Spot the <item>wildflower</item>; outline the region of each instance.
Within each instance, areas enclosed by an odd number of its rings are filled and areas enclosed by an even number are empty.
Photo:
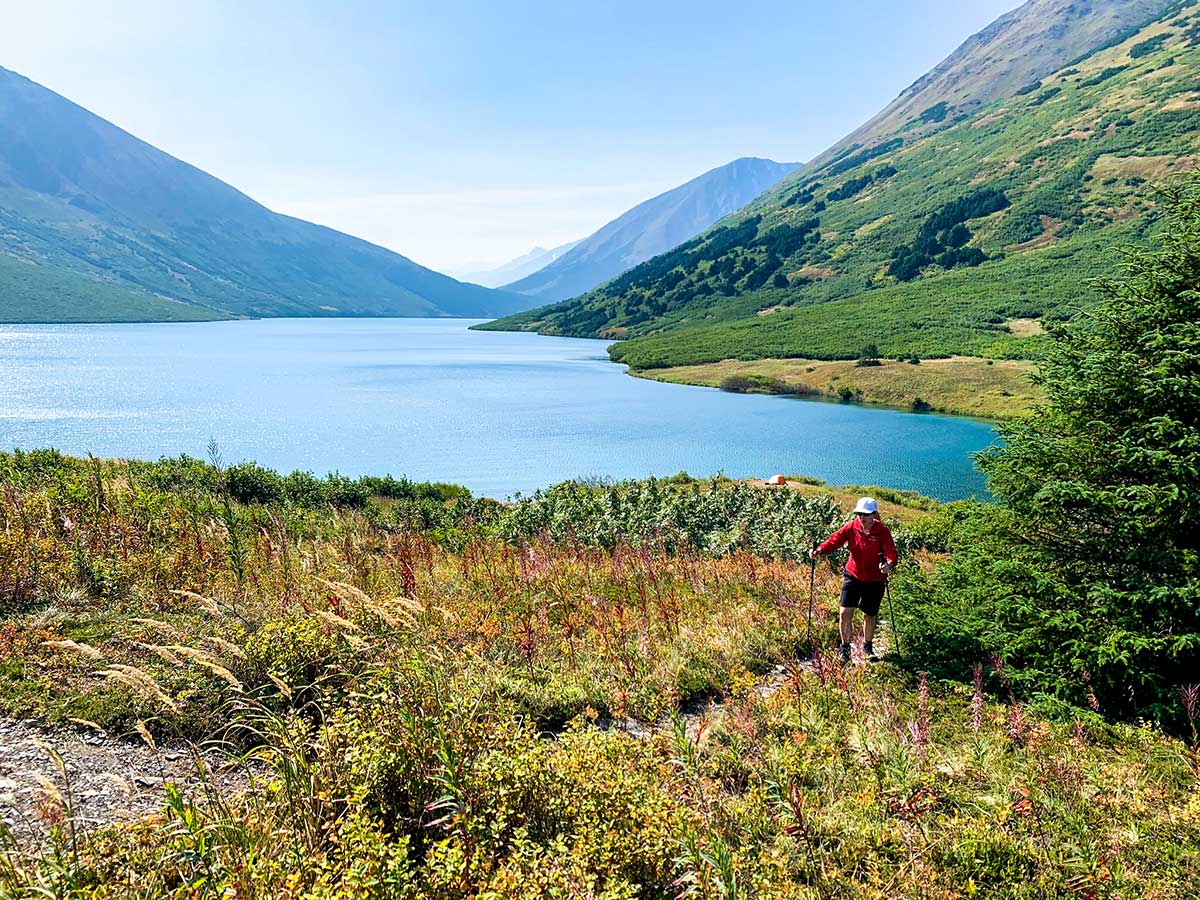
[[[1009,739],[1015,743],[1021,743],[1024,739],[1028,723],[1019,704],[1014,704],[1010,706],[1009,715],[1009,724],[1008,735]]]
[[[1197,706],[1200,699],[1200,684],[1192,684],[1180,687],[1181,698],[1191,731],[1192,743],[1194,747],[1198,744],[1197,735],[1196,716]]]
[[[1099,712],[1100,705],[1091,683],[1091,673],[1086,669],[1081,672],[1082,679],[1085,685],[1088,705],[1095,712]]]
[[[1024,818],[1032,816],[1035,812],[1033,802],[1031,798],[1031,791],[1027,788],[1015,788],[1013,792],[1018,798],[1012,803],[1012,811],[1014,815]]]
[[[909,733],[918,756],[922,760],[926,759],[930,735],[929,712],[929,691],[926,673],[921,673],[918,694],[918,718],[908,724]]]
[[[977,733],[981,730],[984,702],[982,685],[983,677],[983,667],[982,663],[976,663],[973,670],[974,684],[974,691],[971,704],[972,715],[971,720],[971,727],[973,732]]]

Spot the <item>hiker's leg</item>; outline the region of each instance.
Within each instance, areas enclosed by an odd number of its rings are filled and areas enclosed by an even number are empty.
[[[840,635],[842,644],[848,644],[852,643],[853,631],[853,621],[855,610],[853,607],[842,607],[840,611]]]
[[[865,587],[860,605],[864,615],[864,639],[867,644],[872,643],[875,632],[883,594],[886,588],[883,582]]]
[[[861,584],[844,572],[840,600],[840,640],[843,647],[851,643],[853,635],[853,619],[855,610],[859,607]]]

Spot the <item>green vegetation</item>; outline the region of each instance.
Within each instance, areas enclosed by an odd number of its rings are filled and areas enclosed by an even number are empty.
[[[1104,283],[1105,300],[1093,315],[1081,316],[1045,355],[1042,377],[1047,403],[1003,430],[1003,444],[983,456],[982,465],[1000,505],[977,510],[949,562],[930,584],[939,607],[918,629],[940,665],[961,668],[973,648],[988,647],[1014,664],[1014,679],[1029,691],[1080,703],[1090,690],[1104,707],[1127,717],[1144,716],[1182,726],[1178,703],[1179,685],[1200,671],[1200,578],[1195,553],[1196,498],[1200,490],[1200,373],[1197,369],[1200,267],[1200,178],[1193,178],[1185,188],[1167,195],[1169,215],[1161,250],[1130,254],[1121,279]]]
[[[1200,877],[1200,684],[1196,498],[1200,485],[1200,292],[1200,176],[1168,196],[1162,249],[1130,254],[1122,279],[1104,284],[1102,305],[1058,333],[1043,358],[1044,401],[983,458],[996,503],[945,504],[870,488],[905,514],[893,529],[906,565],[897,576],[886,640],[904,653],[881,667],[844,668],[828,659],[841,563],[808,567],[807,550],[847,516],[838,493],[810,483],[779,489],[686,477],[615,485],[566,483],[505,506],[448,485],[275,473],[250,463],[227,469],[185,458],[151,463],[69,459],[49,450],[0,456],[0,705],[7,714],[75,722],[83,727],[214,740],[250,780],[247,793],[190,800],[167,784],[161,814],[124,827],[89,829],[73,818],[70,784],[46,789],[47,845],[27,855],[0,840],[0,896],[18,898],[170,897],[605,897],[942,897],[1150,896],[1185,900]]]
[[[556,334],[621,337],[610,354],[636,370],[763,358],[854,359],[865,341],[877,344],[884,356],[1038,358],[1046,341],[1011,335],[1004,323],[1013,317],[1063,321],[1100,300],[1090,282],[1110,271],[1116,246],[1152,246],[1160,224],[1153,184],[1167,184],[1200,153],[1200,114],[1193,102],[1200,62],[1200,14],[1189,4],[1164,18],[1183,24],[1153,24],[1012,96],[960,118],[948,110],[944,122],[929,122],[870,147],[849,147],[818,168],[806,167],[680,252],[656,258],[582,297],[484,326],[529,329]],[[762,237],[780,228],[803,228],[804,239],[767,251]],[[754,273],[779,263],[767,279]]]
[[[1132,47],[1129,52],[1130,57],[1136,60],[1156,52],[1162,48],[1169,36],[1164,33],[1152,37],[1140,42]]]
[[[996,501],[943,504],[880,488],[903,558],[886,609],[887,662],[842,668],[823,650],[835,639],[840,560],[809,568],[808,548],[847,517],[847,494],[807,480],[783,489],[679,476],[639,483],[565,483],[504,506],[449,485],[291,473],[182,458],[149,462],[70,459],[51,450],[0,455],[0,711],[140,737],[204,740],[244,773],[247,791],[224,794],[215,778],[196,799],[166,784],[160,813],[119,827],[77,821],[69,783],[48,784],[37,815],[47,830],[45,845],[20,850],[0,827],[0,898],[288,898],[292,900],[510,898],[882,900],[1194,897],[1200,880],[1200,576],[1196,546],[1200,476],[1200,175],[1166,192],[1151,248],[1129,252],[1120,278],[1100,283],[1093,307],[1040,335],[1036,297],[999,321],[980,316],[976,329],[997,339],[992,354],[1037,344],[1043,400],[981,459]],[[843,298],[863,307],[890,295],[890,315],[915,291],[1021,259],[1103,260],[1106,239],[1089,230],[1089,191],[1155,175],[1155,158],[1097,157],[1076,184],[1073,165],[1050,167],[1037,190],[1084,217],[1044,228],[1059,244]],[[1013,207],[963,221],[951,197],[935,198],[919,217],[897,220],[894,235],[913,250],[930,213],[950,211],[923,232],[942,247],[994,240],[1028,196],[1004,190]],[[887,342],[862,328],[841,365],[861,378],[923,376],[956,361],[912,357],[890,362]],[[752,239],[756,259],[806,252],[813,229],[758,222],[721,240]],[[979,296],[963,300],[958,332],[985,308]],[[698,261],[729,279],[724,252]],[[752,317],[769,324],[799,310]]]
[[[35,265],[0,252],[0,282],[3,286],[0,317],[7,323],[27,323],[95,321],[127,322],[142,321],[206,321],[230,317],[224,313],[166,299],[144,291],[90,277],[64,269]]]
[[[1190,746],[1150,729],[1107,722],[1089,708],[1031,706],[1003,662],[977,667],[975,685],[941,681],[890,665],[844,670],[819,653],[801,666],[795,659],[834,640],[838,569],[819,567],[811,633],[805,607],[811,570],[797,557],[846,515],[825,497],[686,478],[602,487],[567,483],[506,508],[450,488],[380,481],[401,499],[345,497],[341,479],[322,479],[326,499],[282,487],[290,480],[255,468],[239,476],[187,459],[148,463],[77,460],[41,452],[0,457],[0,609],[0,699],[11,714],[91,720],[83,727],[213,739],[248,774],[250,791],[188,799],[168,784],[160,814],[116,829],[73,822],[69,785],[48,793],[42,812],[51,836],[40,854],[0,849],[0,897],[207,897],[380,898],[593,896],[598,897],[930,897],[1038,898],[1104,891],[1184,900],[1200,871],[1199,765]],[[907,626],[923,608],[919,590],[967,508],[892,495],[916,516],[895,530],[910,569],[901,579]],[[231,495],[235,480],[253,494],[270,500],[242,504]]]

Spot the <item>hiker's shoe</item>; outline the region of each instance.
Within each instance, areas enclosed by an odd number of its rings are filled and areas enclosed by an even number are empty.
[[[842,664],[850,664],[852,656],[850,644],[844,643],[840,645],[840,653]]]
[[[873,647],[873,643],[869,641],[864,643],[864,653],[867,659],[872,662],[878,661],[879,659]]]

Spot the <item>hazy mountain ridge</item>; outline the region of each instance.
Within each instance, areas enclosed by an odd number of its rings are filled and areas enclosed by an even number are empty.
[[[505,286],[508,290],[546,299],[564,299],[586,291],[698,234],[726,215],[741,207],[798,168],[799,164],[746,157],[709,171],[680,186],[641,203],[606,225],[538,272]]]
[[[0,224],[0,253],[24,263],[20,283],[0,280],[0,319],[11,321],[95,321],[295,315],[497,315],[525,307],[524,299],[455,281],[385,249],[325,227],[274,213],[222,181],[157,149],[21,75],[0,68]]]
[[[1156,220],[1151,185],[1187,168],[1200,151],[1200,17],[1194,2],[1170,4],[1163,16],[1118,43],[1091,29],[1098,51],[926,135],[909,128],[872,147],[853,143],[796,173],[704,234],[578,298],[514,316],[490,326],[570,335],[630,338],[611,349],[614,358],[640,368],[777,357],[852,359],[871,343],[887,355],[947,356],[958,354],[1025,357],[1038,352],[1037,325],[1010,321],[1064,317],[1091,297],[1090,279],[1114,270],[1120,244],[1145,241]],[[1057,32],[1071,46],[1073,16]]]
[[[527,253],[494,268],[475,266],[469,271],[459,273],[455,276],[462,281],[492,288],[498,288],[532,274],[548,265],[579,244],[582,238],[553,248],[535,247]]]

